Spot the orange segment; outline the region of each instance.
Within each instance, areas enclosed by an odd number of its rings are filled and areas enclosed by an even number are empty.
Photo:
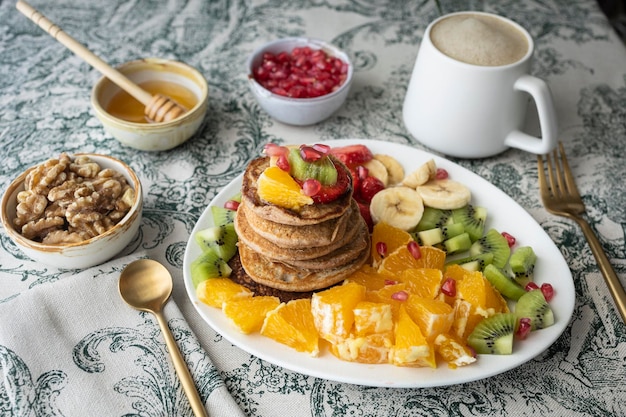
[[[383,242],[386,244],[387,254],[390,254],[400,247],[405,246],[411,241],[413,240],[412,236],[407,232],[383,222],[380,222],[373,226],[372,237],[371,253],[373,264],[374,266],[378,266],[382,259],[381,255],[378,253],[377,246],[377,242]]]
[[[269,311],[273,310],[280,304],[280,300],[276,297],[270,296],[255,296],[253,297],[242,297],[228,300],[223,303],[223,312],[237,327],[242,333],[247,334],[259,331],[261,328],[266,315]]]
[[[313,294],[311,301],[311,311],[314,318],[315,325],[320,336],[331,343],[335,343],[346,338],[349,334],[354,322],[354,315],[353,310],[358,303],[364,299],[366,288],[359,284],[350,282]]]
[[[365,336],[352,336],[336,344],[332,344],[330,348],[331,353],[340,359],[347,361],[372,364],[387,363],[389,359],[390,352],[393,345],[391,332],[383,334],[373,334]]]
[[[457,282],[457,297],[465,300],[472,304],[475,308],[477,313],[487,317],[499,312],[508,312],[508,305],[502,296],[483,275],[480,271],[472,272],[468,271],[463,279]]]
[[[414,258],[408,249],[406,245],[398,248],[384,259],[383,259],[378,268],[378,272],[392,276],[398,275],[403,271],[410,268],[430,268],[443,270],[446,255],[445,252],[437,248],[428,246],[420,246],[421,255],[419,259]]]
[[[395,338],[395,344],[390,353],[390,362],[397,366],[411,366],[422,367],[426,366],[436,368],[436,363],[434,350],[423,335],[418,325],[410,318],[402,304],[399,309],[399,315],[394,334]]]
[[[398,276],[398,280],[407,284],[408,291],[413,295],[425,298],[434,299],[438,294],[441,287],[442,277],[443,276],[441,270],[430,268],[410,268],[401,272]]]
[[[385,286],[389,277],[379,274],[377,270],[370,265],[364,264],[361,268],[349,276],[344,282],[352,282],[357,283],[364,286],[368,291],[372,291],[377,290]]]
[[[478,323],[483,320],[485,316],[477,312],[476,307],[467,301],[458,298],[453,305],[454,313],[454,320],[451,331],[455,335],[464,340],[466,340]]]
[[[454,369],[460,366],[468,365],[476,361],[476,358],[472,349],[469,348],[466,343],[459,338],[450,334],[444,333],[436,336],[434,343],[435,350],[443,360],[447,362],[449,368]]]
[[[257,191],[261,199],[269,203],[297,211],[306,205],[313,204],[313,199],[303,194],[302,190],[299,184],[292,178],[288,172],[284,171],[276,166],[265,168],[257,180]]]
[[[383,303],[377,303],[366,301],[362,301],[357,304],[353,311],[354,315],[354,330],[357,336],[363,336],[376,333],[383,333],[391,331],[393,328],[393,318],[391,305]]]
[[[395,300],[397,293],[404,292],[408,296],[407,286],[405,282],[392,285],[388,285],[376,291],[371,291],[366,293],[366,301],[372,301],[370,302],[389,304],[391,307],[394,320],[397,319],[400,305],[406,301]]]
[[[319,353],[319,338],[311,312],[311,300],[307,298],[289,301],[287,304],[282,303],[276,308],[267,314],[260,332],[263,335],[285,345],[289,346],[298,351],[307,353],[316,357]]]
[[[202,302],[212,307],[221,308],[224,302],[237,297],[249,297],[253,294],[250,290],[243,286],[234,282],[227,278],[213,278],[201,282],[196,289],[196,295]]]
[[[405,305],[407,312],[413,321],[419,326],[422,333],[427,340],[431,342],[440,334],[448,332],[452,326],[454,319],[454,311],[452,307],[443,301],[412,296],[411,295]]]

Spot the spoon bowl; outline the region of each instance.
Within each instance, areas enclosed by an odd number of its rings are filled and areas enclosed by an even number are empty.
[[[138,310],[153,313],[156,317],[182,386],[189,400],[193,412],[196,417],[208,417],[202,401],[186,364],[163,315],[162,311],[172,292],[173,285],[171,276],[168,270],[158,262],[147,259],[142,259],[130,263],[122,272],[119,279],[119,291],[123,300],[132,307]]]

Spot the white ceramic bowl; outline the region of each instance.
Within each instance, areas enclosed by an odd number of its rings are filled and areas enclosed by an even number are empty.
[[[4,230],[19,249],[32,259],[43,264],[65,269],[74,269],[85,268],[100,264],[110,259],[123,250],[131,241],[135,237],[141,222],[143,202],[141,183],[132,169],[124,163],[110,156],[93,154],[77,154],[73,156],[84,155],[96,162],[103,168],[110,168],[122,173],[135,192],[135,200],[131,208],[124,218],[112,228],[106,232],[93,238],[77,243],[57,245],[44,244],[25,238],[14,228],[13,221],[16,216],[17,194],[24,189],[24,180],[28,172],[35,167],[30,168],[18,176],[9,186],[2,198],[0,215]]]
[[[208,102],[208,85],[203,75],[191,66],[180,62],[154,58],[147,58],[122,64],[117,69],[131,80],[138,84],[158,80],[175,83],[187,88],[194,94],[197,100],[197,104],[183,115],[169,122],[153,123],[140,123],[130,122],[113,116],[105,110],[113,98],[121,89],[107,78],[103,77],[95,84],[91,96],[91,103],[97,117],[103,125],[105,130],[123,144],[136,149],[147,151],[160,151],[172,149],[188,140],[199,128],[206,114]]]
[[[256,49],[247,60],[247,72],[250,89],[262,108],[271,116],[278,121],[288,124],[302,126],[311,125],[326,119],[341,107],[346,100],[353,78],[353,66],[347,54],[331,44],[320,40],[299,37],[281,39],[270,42]],[[292,98],[275,94],[263,87],[254,79],[253,70],[261,64],[263,53],[268,52],[276,54],[284,51],[291,52],[295,47],[309,47],[314,50],[322,49],[329,55],[339,58],[348,64],[347,78],[341,86],[333,92],[320,97],[310,98]]]

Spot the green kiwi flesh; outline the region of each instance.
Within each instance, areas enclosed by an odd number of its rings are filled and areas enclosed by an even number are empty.
[[[519,298],[515,306],[515,314],[517,318],[529,318],[531,321],[531,329],[534,330],[546,328],[554,324],[554,316],[553,312],[540,289],[536,289],[526,292],[523,296]]]
[[[445,250],[449,254],[451,254],[459,252],[466,251],[471,247],[472,243],[470,237],[468,233],[463,233],[448,239],[443,242]]]
[[[526,292],[524,288],[511,278],[508,276],[500,269],[493,264],[491,264],[486,266],[483,272],[486,279],[505,297],[512,300],[519,300]]]
[[[504,355],[512,353],[516,320],[515,314],[511,313],[498,313],[494,315],[484,319],[476,326],[468,338],[468,345],[472,347],[478,354],[500,354]]]
[[[485,267],[493,262],[494,253],[485,253],[482,254],[455,259],[446,262],[446,265],[457,264],[468,270],[473,271],[483,271]]]
[[[229,223],[233,223],[237,211],[218,206],[211,206],[211,210],[212,216],[215,226],[221,226]]]
[[[511,255],[509,260],[509,264],[514,275],[514,279],[521,285],[524,286],[529,282],[533,280],[533,275],[537,257],[531,246],[524,246],[516,249]]]
[[[196,232],[195,239],[203,252],[209,250],[214,250],[217,255],[223,260],[227,262],[236,253],[238,237],[233,223],[228,223],[220,226],[212,226]]]
[[[510,248],[507,239],[494,229],[490,229],[485,235],[473,243],[470,249],[470,255],[477,255],[489,252],[494,254],[493,262],[492,263],[499,268],[504,268],[506,265],[510,256]]]
[[[338,175],[337,170],[333,162],[328,156],[324,156],[313,162],[303,160],[300,154],[300,149],[296,147],[293,147],[289,149],[288,159],[290,166],[290,173],[293,177],[302,181],[309,179],[316,179],[323,185],[332,185],[336,183]]]
[[[469,205],[460,208],[452,210],[452,214],[453,222],[463,224],[464,227],[464,231],[468,233],[473,243],[474,242],[483,236],[487,214],[486,208]]]
[[[190,268],[191,277],[194,287],[196,287],[202,282],[208,279],[226,277],[230,276],[232,270],[228,264],[212,249],[205,251],[191,263]]]
[[[415,230],[418,232],[437,228],[441,228],[445,226],[449,225],[453,223],[452,214],[452,210],[447,210],[437,209],[430,207],[425,207],[422,217]]]

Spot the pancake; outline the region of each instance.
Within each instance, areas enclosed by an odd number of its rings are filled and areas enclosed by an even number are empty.
[[[239,212],[245,216],[247,222],[256,234],[283,248],[321,247],[331,245],[344,235],[352,213],[347,211],[339,217],[316,224],[295,227],[290,225],[286,225],[268,220],[258,216],[254,212],[249,209],[247,204],[244,203],[239,206]]]
[[[343,194],[337,199],[329,203],[323,204],[316,204],[305,206],[298,212],[282,207],[266,203],[259,198],[257,190],[257,181],[262,172],[269,166],[269,157],[260,157],[250,162],[245,171],[242,180],[242,203],[256,215],[264,219],[277,223],[296,226],[313,225],[341,216],[349,208],[352,195],[352,186],[349,186]],[[332,160],[337,164],[342,164],[337,159]],[[345,166],[341,166],[346,170]]]
[[[357,255],[355,259],[348,263],[332,269],[316,270],[311,270],[293,267],[284,263],[270,260],[239,242],[239,256],[244,269],[247,275],[256,282],[269,287],[285,291],[300,292],[313,291],[329,287],[342,281],[357,270],[369,259],[370,251],[370,240],[366,239],[367,244]]]
[[[247,245],[252,250],[262,253],[265,257],[275,260],[293,263],[292,262],[315,259],[336,251],[344,246],[348,245],[358,232],[361,218],[357,203],[353,202],[351,207],[342,217],[347,217],[347,223],[344,234],[325,246],[315,246],[301,245],[298,247],[291,247],[285,248],[276,244],[272,241],[256,233],[254,229],[250,226],[245,209],[238,212],[234,222],[235,228],[240,241]],[[310,232],[309,239],[315,240],[317,233],[314,226],[307,226]],[[298,229],[301,227],[282,225],[282,230],[291,229]]]

